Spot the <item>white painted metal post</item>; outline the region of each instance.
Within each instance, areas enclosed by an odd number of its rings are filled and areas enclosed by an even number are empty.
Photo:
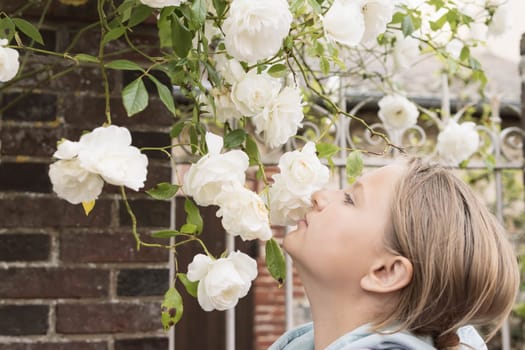
[[[235,308],[226,310],[225,314],[226,320],[226,350],[235,350]],[[226,236],[226,248],[228,252],[232,252],[235,248],[235,236],[228,234]]]

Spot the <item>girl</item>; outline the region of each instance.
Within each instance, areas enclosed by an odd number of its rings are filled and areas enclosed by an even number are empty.
[[[518,290],[519,272],[515,255],[504,231],[487,209],[474,195],[468,186],[446,169],[415,159],[406,162],[393,164],[368,173],[346,190],[316,192],[312,198],[313,207],[297,225],[297,229],[286,236],[283,245],[292,258],[305,288],[311,307],[313,323],[285,333],[269,350],[289,350],[412,349],[416,350],[445,349],[486,349],[484,342],[473,328],[465,325],[490,326],[492,336],[510,312]]]

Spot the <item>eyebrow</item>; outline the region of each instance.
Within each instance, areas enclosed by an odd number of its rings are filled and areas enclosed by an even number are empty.
[[[352,191],[355,197],[357,197],[356,200],[358,202],[364,202],[365,197],[364,194],[364,185],[359,180],[355,182],[352,187],[353,187]]]

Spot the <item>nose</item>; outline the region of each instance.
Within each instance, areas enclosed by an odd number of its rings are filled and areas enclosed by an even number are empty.
[[[328,203],[327,191],[323,190],[319,191],[317,191],[312,194],[311,199],[312,205],[314,210],[319,211],[323,210],[326,206]]]

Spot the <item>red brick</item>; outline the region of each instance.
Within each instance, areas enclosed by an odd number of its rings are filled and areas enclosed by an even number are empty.
[[[49,259],[51,241],[49,236],[44,234],[13,234],[9,233],[0,235],[0,261],[41,261]]]
[[[169,258],[169,253],[167,249],[143,247],[137,252],[135,240],[130,232],[125,233],[105,234],[62,234],[60,237],[60,260],[67,262],[167,262]],[[159,242],[166,243],[165,240]]]
[[[45,305],[0,305],[0,335],[27,335],[46,334],[48,327],[48,318],[49,308]]]
[[[160,301],[155,303],[149,302],[141,302],[140,304],[124,303],[71,304],[61,304],[57,305],[56,312],[57,319],[56,326],[57,333],[68,334],[81,334],[129,332],[143,332],[156,331],[162,328],[160,320]]]
[[[89,269],[49,268],[9,268],[0,270],[0,297],[9,298],[66,298],[89,297],[101,297],[108,295],[109,271]]]
[[[110,211],[111,201],[107,200],[98,200],[93,210],[89,216],[86,216],[80,205],[73,205],[61,199],[42,198],[38,198],[27,196],[14,196],[10,198],[6,196],[0,200],[0,216],[2,219],[3,227],[66,227],[70,226],[75,227],[107,227],[110,223]]]
[[[48,342],[26,343],[14,343],[0,344],[0,348],[4,350],[107,350],[107,343],[103,342],[92,342],[84,341],[82,342]]]

